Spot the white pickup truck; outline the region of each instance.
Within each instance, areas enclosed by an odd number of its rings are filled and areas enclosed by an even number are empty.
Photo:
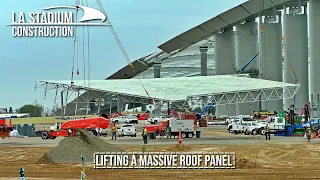
[[[132,115],[128,116],[126,119],[126,123],[133,124],[138,124],[138,118],[136,116]]]
[[[158,116],[156,117],[151,117],[146,121],[149,122],[151,124],[156,124],[164,120],[165,118],[165,116]]]
[[[136,129],[134,125],[130,124],[124,124],[119,128],[118,129],[118,133],[119,137],[129,136],[134,137],[136,137]]]
[[[235,133],[235,134],[239,133],[244,132],[244,128],[243,123],[248,122],[252,122],[252,116],[248,115],[239,115],[239,117],[232,120],[230,124],[228,124],[228,131],[231,133]]]
[[[116,124],[121,123],[127,123],[134,124],[138,124],[138,118],[136,116],[130,115],[132,116],[120,116],[113,118],[110,119],[111,122]]]
[[[244,124],[243,122],[244,130],[244,134],[247,135],[251,135],[249,134],[256,135],[258,134],[259,127],[257,123],[255,122],[245,122]]]

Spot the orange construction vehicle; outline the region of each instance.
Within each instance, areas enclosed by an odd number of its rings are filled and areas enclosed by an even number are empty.
[[[145,126],[145,127],[147,130],[147,132],[154,132],[158,135],[163,135],[167,132],[167,136],[174,137],[179,135],[179,134],[181,130],[182,135],[182,138],[192,138],[194,135],[195,128],[194,125],[194,120],[186,119],[168,119],[159,123],[159,125],[153,126]]]
[[[10,122],[9,126],[7,126],[6,121],[5,119],[0,119],[0,136],[3,140],[5,137],[9,137],[10,136],[10,132],[14,129],[13,128],[11,124]],[[11,123],[11,120],[10,121]]]
[[[109,119],[107,119],[103,117],[93,117],[91,118],[80,119],[68,120],[69,121],[63,123],[59,128],[59,124],[56,125],[55,130],[51,130],[49,131],[45,130],[41,132],[41,138],[44,139],[54,139],[59,136],[62,136],[67,137],[68,135],[68,129],[72,130],[71,136],[74,136],[76,128],[77,129],[86,129],[94,135],[97,137],[98,133],[96,129],[105,129],[109,128],[110,123]]]

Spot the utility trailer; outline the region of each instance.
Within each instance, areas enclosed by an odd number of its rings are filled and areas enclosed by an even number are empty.
[[[166,133],[167,137],[178,136],[180,131],[181,131],[182,135],[181,133],[182,138],[192,138],[194,135],[194,120],[184,120],[172,118],[172,119],[165,120],[159,123],[159,125],[155,125],[145,126],[145,127],[149,133],[151,132],[155,132],[157,136],[158,135],[164,136]]]
[[[109,119],[107,119],[103,117],[91,117],[93,118],[80,119],[68,120],[68,121],[61,124],[61,127],[58,123],[55,128],[50,130],[49,131],[45,130],[41,132],[41,138],[44,139],[54,139],[59,136],[67,137],[68,135],[68,130],[69,126],[72,131],[71,136],[75,136],[75,130],[78,129],[85,129],[92,133],[93,135],[97,136],[98,134],[97,129],[106,129],[108,128],[110,123]]]
[[[176,119],[178,120],[169,120],[169,125],[167,127],[170,138],[172,136],[178,136],[180,131],[181,131],[181,137],[184,138],[192,138],[194,135],[194,120],[180,120]]]

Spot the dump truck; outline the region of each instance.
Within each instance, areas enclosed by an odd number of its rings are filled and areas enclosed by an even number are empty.
[[[75,136],[75,130],[78,129],[86,129],[94,135],[97,136],[98,134],[97,129],[105,129],[109,127],[110,123],[109,119],[107,119],[103,117],[93,117],[89,118],[79,119],[69,120],[61,124],[60,126],[59,122],[54,129],[49,130],[45,130],[41,132],[41,138],[44,139],[54,139],[59,136],[62,136],[67,137],[68,135],[68,129],[69,127],[72,131],[71,136]]]

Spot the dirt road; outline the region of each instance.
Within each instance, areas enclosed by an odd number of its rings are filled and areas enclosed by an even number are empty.
[[[239,135],[237,136],[231,135],[223,131],[205,132],[204,136],[212,135],[212,138],[207,137],[200,139],[186,140],[184,151],[209,151],[236,152],[237,158],[237,168],[230,170],[107,170],[93,169],[90,164],[86,169],[87,179],[91,180],[118,179],[125,179],[144,180],[151,179],[155,180],[174,179],[236,179],[257,179],[261,180],[266,179],[270,180],[275,179],[320,179],[320,175],[318,172],[318,163],[320,160],[320,140],[314,138],[311,143],[307,143],[304,139],[298,138],[272,137],[272,141],[265,141],[263,137],[259,138]],[[19,179],[19,167],[22,166],[26,171],[26,176],[28,180],[45,179],[51,180],[60,179],[64,179],[68,180],[79,179],[81,168],[79,164],[49,164],[38,161],[44,154],[59,143],[61,139],[49,141],[33,138],[27,138],[25,139],[12,139],[10,144],[5,140],[1,140],[0,145],[0,150],[2,154],[0,157],[0,180]],[[146,147],[146,151],[153,152],[166,151],[168,152],[181,151],[175,146],[176,140],[157,140]],[[105,140],[118,145],[127,151],[140,151],[140,139],[123,138],[116,141]],[[244,158],[248,159],[246,163],[242,162]],[[201,143],[195,143],[198,141],[204,141]]]

